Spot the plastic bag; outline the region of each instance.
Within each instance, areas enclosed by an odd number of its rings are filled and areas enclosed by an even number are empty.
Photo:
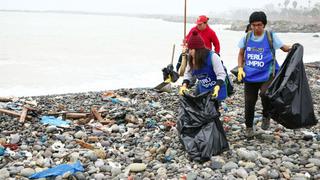
[[[202,162],[210,160],[211,156],[220,154],[221,153],[229,148],[228,142],[223,128],[222,124],[219,119],[220,114],[217,110],[217,101],[212,99],[211,92],[206,92],[208,93],[201,94],[197,96],[193,96],[186,94],[180,98],[180,106],[177,125],[177,129],[179,133],[180,140],[186,150],[191,158],[193,160]]]
[[[230,97],[235,93],[235,88],[234,90],[233,82],[231,80],[231,78],[230,78],[226,67],[224,65],[222,60],[223,67],[226,74],[225,82],[227,90],[227,96]]]
[[[80,161],[75,162],[77,163],[71,164],[62,164],[52,168],[48,169],[45,170],[34,174],[29,177],[30,179],[45,178],[51,176],[57,176],[62,175],[67,172],[71,172],[69,173],[73,174],[79,171],[84,171],[84,169]]]
[[[315,117],[310,89],[309,88],[308,81],[305,72],[303,61],[303,46],[299,44],[294,44],[292,50],[288,54],[279,72],[275,78],[266,91],[266,95],[268,99],[270,107],[269,108],[271,116],[273,119],[282,125],[287,128],[292,129],[300,128],[309,126],[314,125],[318,122]]]
[[[62,127],[68,127],[70,126],[68,122],[61,119],[62,118],[57,118],[53,116],[43,116],[42,115],[41,120],[40,122],[44,124],[46,124]]]

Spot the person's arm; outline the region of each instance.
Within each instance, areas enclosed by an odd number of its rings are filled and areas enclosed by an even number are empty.
[[[238,55],[238,67],[243,67],[244,65],[244,49],[242,48],[240,48]]]
[[[292,46],[288,45],[283,45],[280,49],[284,52],[289,52],[291,50]]]
[[[213,69],[216,75],[217,79],[217,84],[221,86],[225,80],[226,76],[226,73],[222,64],[220,57],[215,53],[212,55],[211,62],[212,60]]]
[[[216,53],[220,55],[220,43],[218,38],[215,32],[213,30],[211,34],[212,38],[211,36],[212,40],[212,44],[214,45],[215,51]]]
[[[189,63],[187,63],[186,69],[184,73],[183,80],[184,78],[182,85],[183,86],[188,87],[192,78],[192,74],[190,68]]]
[[[274,49],[280,49],[284,52],[288,52],[290,51],[292,47],[291,45],[287,45],[283,43],[277,35],[277,34],[273,32],[272,34],[273,38],[273,45]]]

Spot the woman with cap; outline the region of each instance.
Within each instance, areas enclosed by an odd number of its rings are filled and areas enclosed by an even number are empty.
[[[188,90],[188,87],[193,76],[198,80],[196,94],[200,94],[205,92],[212,91],[213,93],[212,95],[220,101],[224,100],[227,96],[227,93],[224,81],[226,77],[226,74],[219,56],[214,52],[206,48],[204,43],[202,39],[199,35],[197,31],[194,31],[188,40],[187,44],[188,46],[190,58],[185,71],[183,83],[178,93],[182,96],[184,92]]]

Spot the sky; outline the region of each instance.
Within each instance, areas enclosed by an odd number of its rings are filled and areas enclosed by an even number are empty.
[[[178,15],[183,14],[184,0],[0,0],[0,9],[13,10],[55,10],[99,12],[117,13],[140,14],[171,14]],[[187,13],[191,15],[205,14],[210,12],[215,13],[221,13],[233,9],[250,7],[248,8],[260,8],[269,3],[273,3],[276,7],[280,1],[282,4],[285,0],[187,0]],[[305,2],[308,0],[295,0],[299,2]]]

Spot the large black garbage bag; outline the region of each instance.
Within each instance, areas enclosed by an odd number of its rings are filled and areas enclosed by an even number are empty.
[[[213,155],[217,155],[228,149],[229,145],[222,125],[219,119],[220,113],[216,111],[216,107],[217,101],[211,99],[211,93],[209,92],[204,94],[201,94],[195,97],[190,95],[181,96],[180,101],[180,106],[178,120],[177,125],[177,129],[179,133],[180,140],[186,150],[191,158],[193,160],[202,162],[210,160]]]
[[[303,46],[299,44],[294,44],[292,50],[288,54],[279,72],[275,78],[266,91],[266,95],[268,99],[270,107],[269,108],[272,118],[276,121],[281,124],[286,128],[293,129],[311,126],[317,124],[317,119],[315,118],[312,99],[311,94],[309,87],[307,78],[305,72],[303,61]]]

